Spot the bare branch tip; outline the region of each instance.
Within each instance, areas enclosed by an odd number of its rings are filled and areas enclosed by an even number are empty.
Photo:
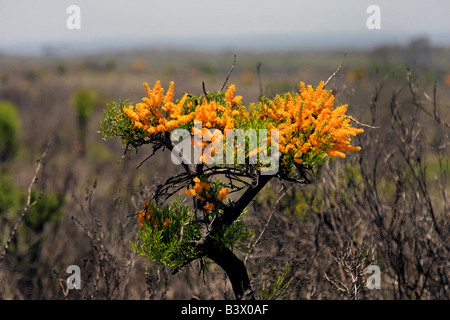
[[[345,61],[347,56],[347,52],[345,52],[344,55],[344,57],[340,64],[334,73],[328,78],[323,87],[325,88],[326,86],[332,79],[340,70]]]
[[[223,89],[225,88],[227,81],[228,83],[229,78],[235,67],[236,63],[236,59],[237,55],[235,54],[234,53],[234,58],[233,63],[230,69],[222,86],[219,91],[219,92],[223,91]]]

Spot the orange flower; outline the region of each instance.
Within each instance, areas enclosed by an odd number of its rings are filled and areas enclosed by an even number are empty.
[[[145,218],[145,212],[143,211],[137,210],[138,218],[137,216],[137,221],[141,226],[142,227],[144,226]]]
[[[228,189],[224,187],[225,188],[220,189],[217,195],[217,199],[221,201],[225,199],[228,193]]]
[[[163,124],[159,124],[156,128],[157,131],[160,132],[164,132],[165,130],[165,126]]]
[[[174,93],[174,82],[172,81],[171,80],[168,91],[164,99],[164,103],[167,104],[168,104],[173,101]]]
[[[153,126],[153,127],[148,128],[147,131],[150,135],[156,133],[157,131],[156,127]]]
[[[203,189],[209,191],[210,189],[210,184],[206,182],[201,182],[201,184],[200,184],[202,188]]]
[[[214,204],[212,203],[207,202],[203,207],[205,210],[212,211],[214,207]]]
[[[235,89],[235,85],[233,84],[229,86],[225,94],[225,101],[231,102],[234,96]]]
[[[172,221],[169,219],[167,217],[163,223],[163,226],[166,227],[170,224],[172,224]]]
[[[153,134],[156,132],[162,132],[173,129],[180,124],[177,119],[181,114],[182,108],[188,96],[185,94],[178,104],[173,103],[174,91],[174,83],[171,82],[167,93],[164,97],[164,89],[162,89],[160,81],[157,81],[152,90],[147,83],[143,84],[147,93],[148,97],[144,97],[141,102],[135,105],[124,108],[123,111],[133,122],[133,126],[139,129],[147,130],[149,135]],[[169,125],[166,127],[166,122]]]

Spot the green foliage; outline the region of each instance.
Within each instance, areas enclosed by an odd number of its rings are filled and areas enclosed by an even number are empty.
[[[248,244],[250,239],[254,237],[254,232],[247,227],[247,224],[240,218],[247,212],[246,208],[241,215],[234,223],[227,227],[225,227],[217,233],[215,239],[221,246],[232,250],[235,248],[242,252],[247,253],[249,252],[249,248]]]
[[[15,155],[18,149],[19,143],[19,139],[21,127],[21,121],[19,115],[18,110],[16,106],[10,102],[6,101],[0,101],[0,161],[11,160]]]
[[[31,195],[31,203],[37,201],[35,205],[31,207],[25,216],[24,220],[24,224],[27,228],[27,232],[32,231],[37,234],[41,233],[46,223],[57,224],[62,220],[61,211],[64,201],[63,196],[51,192],[47,192],[40,195],[37,190],[32,190]],[[3,169],[0,173],[0,219],[15,221],[17,218],[27,201],[27,194],[15,185],[10,171]],[[5,239],[0,238],[3,242]]]
[[[103,139],[106,140],[111,138],[120,137],[122,143],[128,146],[132,146],[136,149],[140,147],[144,138],[147,136],[144,130],[133,128],[133,122],[122,110],[132,104],[125,100],[120,100],[118,103],[114,102],[108,103],[107,108],[104,112],[104,116],[103,121],[100,122],[100,126],[101,130],[98,132],[103,135]]]
[[[50,192],[45,192],[41,197],[34,206],[30,208],[29,212],[25,215],[25,224],[34,231],[38,233],[42,231],[46,223],[58,224],[62,218],[61,214],[61,210],[63,203],[63,196]],[[31,194],[31,201],[33,202],[38,199],[39,195],[38,190],[33,190]]]
[[[178,268],[195,257],[197,252],[191,242],[195,241],[200,239],[200,224],[194,222],[188,223],[194,218],[194,214],[187,205],[182,205],[180,200],[178,199],[166,206],[158,206],[150,203],[146,209],[148,215],[148,219],[145,219],[140,229],[137,241],[132,241],[131,246],[136,253],[160,264],[175,268]]]
[[[0,217],[4,218],[10,212],[18,209],[21,203],[21,199],[22,195],[20,191],[14,184],[11,178],[9,170],[2,169],[0,173]]]
[[[89,89],[81,88],[76,91],[73,98],[73,103],[75,108],[77,112],[80,123],[82,122],[86,122],[91,115],[95,109],[97,104],[98,98],[96,92]]]
[[[195,242],[201,239],[202,230],[205,228],[205,220],[196,220],[193,212],[187,205],[183,205],[180,199],[176,199],[171,203],[164,206],[159,206],[149,202],[142,211],[138,211],[138,214],[142,215],[141,226],[139,229],[138,239],[135,241],[131,241],[131,246],[136,253],[160,264],[178,269],[195,258],[199,253],[195,246]],[[254,234],[241,219],[237,219],[232,225],[219,231],[215,238],[220,247],[226,247],[230,249],[236,248],[245,252],[248,248],[248,241]],[[208,221],[212,220],[213,212],[208,210],[209,214]]]
[[[261,290],[258,299],[263,300],[286,300],[291,299],[295,291],[295,287],[291,289],[291,284],[294,278],[292,277],[288,279],[288,274],[291,269],[289,263],[286,263],[282,271],[280,272],[277,270],[272,269],[272,271],[264,275],[264,278]]]

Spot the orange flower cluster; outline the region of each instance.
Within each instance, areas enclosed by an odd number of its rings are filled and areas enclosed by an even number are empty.
[[[281,96],[277,95],[273,100],[264,99],[256,105],[252,104],[247,108],[241,104],[242,96],[235,96],[235,85],[230,85],[222,98],[212,99],[203,98],[198,100],[199,104],[195,106],[191,100],[187,100],[187,95],[183,96],[177,104],[173,102],[175,83],[171,82],[166,96],[158,80],[152,89],[144,82],[148,98],[143,98],[141,103],[123,109],[124,113],[133,121],[134,128],[142,129],[149,135],[160,132],[168,132],[191,121],[201,121],[202,126],[201,130],[194,126],[190,127],[192,135],[199,139],[193,139],[192,143],[197,148],[203,150],[220,137],[222,142],[226,140],[226,129],[254,128],[256,122],[258,128],[273,129],[279,129],[279,136],[278,147],[283,156],[283,161],[292,160],[298,163],[314,164],[315,158],[324,159],[326,155],[334,157],[345,157],[344,151],[360,151],[360,147],[350,146],[351,138],[364,130],[350,126],[350,119],[346,116],[347,104],[334,108],[334,97],[330,91],[324,90],[324,81],[317,88],[301,83],[299,93],[287,93]],[[259,150],[249,150],[249,155],[255,155]],[[203,156],[199,159],[204,163],[210,161]],[[217,129],[211,135],[208,130],[212,128]],[[214,152],[218,145],[214,145]],[[270,137],[266,140],[269,144]]]
[[[186,93],[177,104],[173,102],[174,92],[174,82],[171,82],[167,93],[164,96],[164,90],[161,86],[160,81],[157,81],[151,90],[147,83],[143,83],[149,97],[144,97],[141,103],[124,108],[123,111],[133,122],[133,128],[144,130],[148,136],[160,132],[168,132],[193,120],[202,122],[202,130],[197,130],[192,126],[192,134],[200,138],[197,143],[202,145],[195,146],[203,151],[210,143],[201,140],[207,130],[211,128],[217,129],[212,140],[219,135],[224,139],[226,130],[235,128],[236,124],[247,118],[249,114],[241,103],[242,96],[234,96],[235,85],[230,85],[225,94],[223,102],[218,102],[213,100],[203,99],[201,103],[195,106],[190,102],[186,103],[187,97]],[[201,158],[202,163],[208,160]]]
[[[246,118],[248,115],[245,108],[241,105],[242,96],[234,96],[235,89],[235,85],[230,85],[225,93],[225,99],[223,104],[212,100],[208,102],[205,98],[201,104],[196,107],[194,121],[201,121],[203,129],[206,130],[210,128],[215,128],[225,133],[227,129],[234,129],[238,119]]]
[[[226,197],[228,194],[228,189],[226,188],[221,188],[218,193],[217,195],[217,199],[221,201],[223,201]]]
[[[225,141],[226,137],[226,130],[237,128],[248,118],[249,114],[241,102],[243,96],[235,96],[235,84],[230,85],[225,93],[223,102],[216,102],[218,101],[204,99],[201,104],[196,106],[194,114],[194,121],[200,121],[202,124],[202,130],[192,127],[192,136],[199,138],[191,142],[197,148],[202,150],[202,155],[205,148],[212,143],[216,149],[219,145],[213,143],[220,140]],[[202,156],[199,160],[204,163],[211,160]],[[217,129],[210,133],[209,129]]]
[[[167,93],[164,97],[164,90],[161,86],[160,81],[157,81],[152,89],[145,83],[143,83],[149,97],[143,98],[141,103],[138,103],[134,106],[130,106],[123,109],[124,113],[134,122],[133,124],[135,128],[145,130],[150,135],[159,132],[167,132],[189,121],[194,117],[193,113],[187,114],[183,114],[183,107],[186,101],[187,95],[184,95],[176,105],[173,101],[174,93],[174,82],[171,82]]]
[[[192,196],[196,196],[199,201],[206,202],[203,206],[204,210],[212,211],[214,208],[214,199],[221,201],[225,199],[228,194],[228,188],[221,188],[217,193],[217,195],[214,195],[213,191],[210,184],[206,181],[202,181],[196,176],[193,180],[195,184],[192,189],[185,189],[185,194]]]
[[[288,93],[283,96],[277,95],[273,101],[259,103],[258,108],[254,108],[252,116],[269,119],[268,129],[279,129],[279,149],[281,153],[292,157],[296,163],[301,163],[307,153],[324,152],[331,156],[345,157],[344,151],[357,151],[361,149],[350,145],[351,140],[349,136],[353,136],[364,131],[350,126],[350,120],[345,115],[347,104],[333,109],[334,97],[329,91],[323,89],[324,83],[322,81],[316,89],[309,85],[306,87],[304,83],[300,83],[300,94],[293,94]]]
[[[144,201],[144,209],[142,210],[137,210],[138,217],[137,218],[137,222],[142,226],[140,227],[144,227],[145,220],[146,221],[150,221],[155,229],[158,229],[158,225],[156,220],[152,213],[152,209],[150,205],[148,200]],[[169,219],[167,218],[162,222],[163,227],[166,227],[173,222]]]

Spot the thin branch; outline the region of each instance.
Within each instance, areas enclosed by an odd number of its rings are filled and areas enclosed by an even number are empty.
[[[195,175],[196,174],[184,172],[176,176],[168,178],[164,183],[157,185],[153,197],[157,202],[160,202],[160,199],[163,199],[163,203],[173,195],[181,190],[186,187]]]
[[[205,99],[209,100],[208,99],[208,94],[206,90],[205,83],[206,82],[202,81],[202,89],[205,96]]]
[[[244,264],[246,264],[251,250],[253,250],[257,245],[261,238],[265,232],[269,224],[277,206],[281,199],[286,195],[288,191],[292,189],[295,186],[291,186],[287,191],[284,185],[282,185],[282,187],[279,192],[280,194],[283,190],[284,191],[278,198],[272,209],[272,210],[263,228],[263,229],[256,240],[249,247],[249,253],[247,253],[244,260]]]
[[[127,155],[130,150],[129,151],[130,142],[127,142],[126,146],[122,155],[120,159],[117,163],[119,165]]]
[[[252,180],[256,180],[256,175],[249,172],[243,171],[237,168],[230,167],[226,167],[214,166],[208,168],[203,171],[204,174],[213,175],[223,175],[228,178],[243,183],[248,186],[252,185],[251,184],[251,183],[242,179],[238,178],[239,177],[248,178]]]
[[[206,252],[201,252],[199,253],[193,257],[188,259],[188,260],[184,262],[181,266],[174,268],[173,272],[172,270],[172,275],[174,275],[178,273],[179,271],[192,262],[205,256],[206,254]]]
[[[186,158],[182,151],[177,149],[175,144],[170,138],[170,133],[166,133],[166,135],[164,136],[159,137],[159,142],[164,146],[172,153],[175,148],[176,155],[179,159],[181,162],[181,164],[185,169],[187,173],[192,173],[196,172],[196,165],[194,164],[189,164],[191,163],[190,159]]]
[[[440,123],[441,125],[441,121],[439,115],[437,111],[436,96],[436,81],[434,82],[433,93],[433,106],[434,116],[439,125]]]
[[[225,81],[219,91],[222,92],[231,74],[234,69],[236,62],[236,53],[234,56],[234,60],[232,65],[225,80]]]
[[[345,117],[358,124],[362,126],[368,127],[370,128],[377,129],[381,127],[372,126],[361,122],[350,116],[346,115],[341,115],[337,117]]]
[[[262,64],[260,61],[257,65],[256,70],[257,68],[257,72],[259,87],[260,94],[259,99],[261,99],[262,98],[264,94],[263,93],[263,87],[262,83],[261,70]]]
[[[26,215],[30,208],[34,206],[40,200],[42,196],[42,191],[37,200],[31,202],[32,186],[36,183],[40,171],[42,167],[43,160],[47,155],[50,146],[50,142],[47,142],[46,147],[40,158],[36,161],[37,165],[36,164],[35,174],[30,183],[28,189],[27,201],[18,220],[13,228],[0,256],[0,264],[1,264],[6,254],[10,244],[14,238],[17,232],[19,227],[22,223]]]
[[[329,82],[340,70],[342,66],[346,59],[347,55],[347,54],[345,51],[344,57],[340,64],[334,73],[328,78],[323,87],[325,88],[326,86]]]
[[[334,280],[327,275],[327,273],[324,273],[323,277],[329,282],[338,290],[345,294],[349,292],[349,290],[342,282],[338,280]]]
[[[153,148],[152,153],[148,156],[142,161],[141,162],[136,168],[137,169],[138,169],[148,160],[153,156],[155,155],[158,150],[163,146],[161,145],[155,145]]]
[[[206,219],[202,219],[200,220],[192,220],[187,222],[182,225],[180,231],[180,235],[179,240],[175,249],[179,247],[179,246],[182,242],[184,234],[184,228],[191,225],[195,223],[202,223],[207,224],[205,223],[210,223],[210,221]]]
[[[408,86],[410,90],[413,100],[411,103],[415,105],[415,106],[423,111],[429,116],[431,117],[433,115],[427,110],[426,110],[419,99],[418,94],[415,92],[417,91],[414,83],[417,79],[417,83],[418,82],[417,78],[414,78],[411,69],[407,66]]]

